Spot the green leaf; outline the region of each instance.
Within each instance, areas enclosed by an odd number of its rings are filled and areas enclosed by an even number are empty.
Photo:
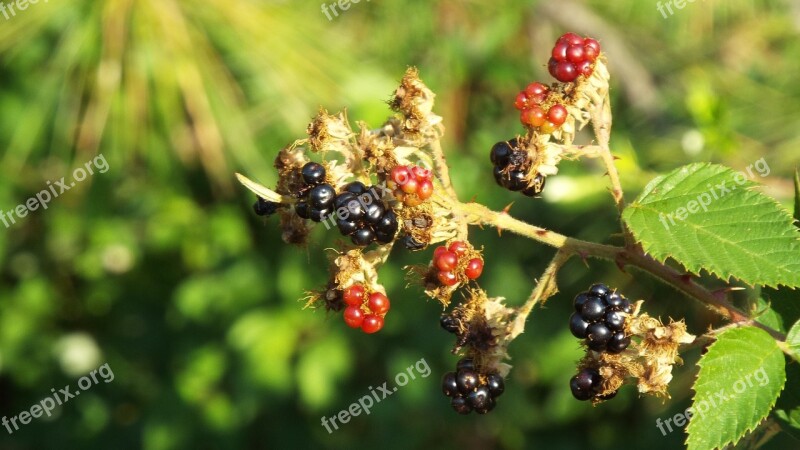
[[[752,327],[743,327],[728,330],[719,335],[699,362],[700,370],[694,385],[695,396],[693,400],[691,420],[687,428],[688,437],[687,442],[688,450],[707,450],[724,447],[739,440],[748,432],[754,429],[769,413],[783,388],[786,378],[784,363],[784,355],[773,338],[763,330]]]
[[[651,181],[637,199],[624,210],[623,218],[630,230],[648,254],[661,261],[672,257],[692,273],[699,273],[703,269],[726,280],[732,277],[753,285],[799,287],[800,283],[800,234],[789,213],[773,199],[752,189],[756,184],[747,180],[745,175],[722,166],[706,163],[697,163],[682,167]]]
[[[791,328],[787,334],[786,342],[792,354],[794,359],[800,362],[800,321],[797,321]]]

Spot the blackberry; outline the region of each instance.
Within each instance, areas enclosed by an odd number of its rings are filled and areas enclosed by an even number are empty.
[[[536,173],[530,183],[527,180],[527,175],[531,169],[531,165],[527,151],[519,147],[519,143],[516,138],[511,140],[498,142],[494,144],[490,152],[490,160],[494,166],[493,171],[493,176],[497,184],[512,191],[520,191],[525,195],[531,197],[538,195],[542,192],[545,182],[545,178],[542,174]]]
[[[456,372],[447,372],[442,379],[442,390],[446,397],[451,397],[451,406],[460,414],[467,414],[472,411],[482,414],[489,413],[496,405],[496,400],[504,391],[504,382],[503,377],[496,373],[480,373],[471,358],[463,358],[457,362]],[[442,326],[446,329],[452,325],[453,318],[444,315],[441,320]]]
[[[572,334],[579,339],[584,339],[589,349],[600,352],[605,351],[612,353],[619,353],[623,351],[629,346],[631,339],[624,332],[626,316],[632,313],[632,307],[629,301],[620,294],[612,290],[604,284],[598,283],[591,286],[588,291],[580,293],[575,297],[573,304],[576,312],[571,315],[569,321],[569,327]]]
[[[324,181],[326,174],[326,172],[323,166],[317,163],[313,162],[309,162],[304,165],[301,170],[301,174],[304,182],[310,186],[314,186]]]
[[[281,207],[280,203],[271,202],[259,197],[253,205],[254,213],[260,216],[266,216],[268,217],[272,215]]]

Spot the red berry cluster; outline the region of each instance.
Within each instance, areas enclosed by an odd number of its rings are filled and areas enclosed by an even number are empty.
[[[515,100],[515,107],[520,111],[520,120],[524,126],[542,128],[539,130],[549,134],[560,127],[566,120],[568,116],[568,112],[565,106],[559,103],[555,103],[548,107],[544,105],[550,92],[550,88],[540,82],[532,82],[525,89],[518,94]]]
[[[343,314],[345,323],[352,328],[361,328],[363,332],[370,334],[374,333],[382,329],[384,322],[384,317],[390,308],[390,303],[387,296],[379,292],[374,292],[367,295],[365,287],[361,284],[354,284],[344,290],[343,299],[347,306]]]
[[[600,53],[600,44],[595,39],[589,38],[583,38],[573,33],[566,33],[559,38],[552,50],[552,54],[548,64],[548,68],[549,72],[553,77],[562,82],[573,82],[581,75],[588,77],[592,75],[594,69],[593,65]]]
[[[453,286],[459,282],[459,277],[457,271],[459,267],[460,258],[465,255],[469,248],[465,242],[461,241],[453,241],[449,247],[441,246],[435,249],[433,257],[433,266],[438,269],[437,278],[440,283],[445,286]],[[473,280],[479,278],[483,270],[484,263],[481,258],[477,257],[468,260],[466,265],[463,269],[463,273],[468,279]]]
[[[404,165],[399,165],[391,169],[390,178],[387,184],[389,188],[393,190],[394,197],[399,201],[410,207],[417,206],[429,198],[433,193],[434,188],[432,180],[432,171],[415,165],[402,166]]]

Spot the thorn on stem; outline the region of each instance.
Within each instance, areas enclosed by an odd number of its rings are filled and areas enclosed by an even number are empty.
[[[508,214],[511,208],[514,203],[515,202],[510,202],[506,207],[505,206],[501,212],[503,214]]]

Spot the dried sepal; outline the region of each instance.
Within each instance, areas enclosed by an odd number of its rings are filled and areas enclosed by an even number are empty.
[[[677,322],[673,321],[665,325],[659,320],[644,313],[631,318],[626,324],[626,332],[641,338],[638,348],[640,357],[644,360],[645,373],[638,380],[638,388],[640,393],[650,393],[668,398],[667,387],[672,378],[672,365],[683,363],[678,353],[679,345],[693,342],[695,337],[687,332],[686,325],[683,320]]]
[[[513,314],[513,310],[504,306],[502,298],[489,298],[484,290],[478,289],[470,289],[465,300],[449,314],[459,328],[455,334],[457,340],[452,352],[457,355],[462,349],[466,348],[465,354],[472,358],[479,372],[486,373],[497,373],[504,377],[509,373],[511,366],[502,361],[509,358],[507,351],[508,337],[507,325],[509,317]]]
[[[433,112],[435,94],[420,80],[416,67],[409,67],[389,103],[392,109],[402,114],[401,127],[402,140],[417,147],[421,147],[441,137],[443,133],[442,118]]]
[[[320,109],[317,115],[307,128],[309,146],[312,151],[325,153],[331,151],[340,153],[348,157],[354,158],[353,153],[352,139],[354,138],[354,133],[349,124],[345,112],[341,112],[334,115],[330,114],[324,109]]]

